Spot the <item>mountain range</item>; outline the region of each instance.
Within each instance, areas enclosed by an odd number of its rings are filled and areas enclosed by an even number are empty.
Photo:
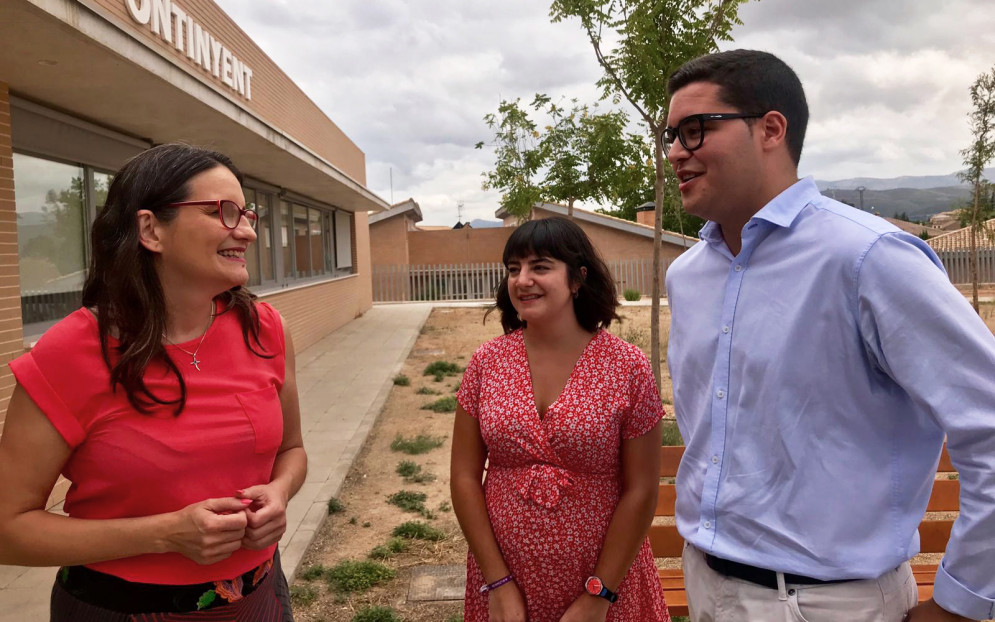
[[[817,185],[824,195],[861,207],[861,196],[857,188],[863,186],[863,208],[888,217],[904,214],[913,219],[924,220],[937,213],[966,207],[971,195],[971,187],[961,182],[956,173],[947,175],[907,176],[891,178],[854,178],[831,181],[816,180]],[[995,179],[995,168],[985,170],[986,179]]]

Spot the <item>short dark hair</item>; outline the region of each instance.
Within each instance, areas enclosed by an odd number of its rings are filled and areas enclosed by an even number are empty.
[[[764,113],[777,110],[787,118],[786,142],[795,165],[799,163],[809,116],[808,106],[801,82],[797,75],[787,64],[772,54],[762,51],[738,49],[699,57],[688,62],[676,70],[669,79],[667,88],[671,97],[683,87],[696,82],[706,82],[716,84],[720,89],[720,96],[723,102],[744,113]]]
[[[568,219],[559,216],[529,221],[514,229],[505,246],[501,262],[507,267],[510,261],[523,258],[531,254],[541,257],[550,257],[566,263],[570,282],[580,284],[573,305],[578,322],[586,331],[593,332],[599,328],[608,328],[613,320],[621,320],[617,312],[618,302],[614,281],[608,268],[580,226]],[[487,313],[499,309],[503,330],[508,333],[525,326],[525,322],[520,319],[512,303],[508,289],[508,274],[505,274],[495,290],[495,305]],[[586,277],[581,272],[581,267],[586,268]]]

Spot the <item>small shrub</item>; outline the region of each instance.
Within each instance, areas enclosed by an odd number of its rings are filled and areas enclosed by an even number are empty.
[[[296,606],[305,607],[311,604],[317,598],[318,594],[317,590],[313,587],[309,585],[295,585],[290,588],[290,595],[292,603]]]
[[[423,375],[429,375],[436,376],[440,375],[447,376],[455,376],[461,371],[460,367],[454,363],[439,360],[429,364],[424,370]]]
[[[650,343],[649,333],[633,326],[625,326],[620,333],[620,338],[629,343],[639,348],[644,350],[648,348]]]
[[[398,554],[404,552],[408,547],[408,543],[403,539],[398,537],[394,537],[384,544],[378,545],[372,549],[368,556],[373,559],[378,559],[385,560],[393,557]]]
[[[371,523],[367,521],[368,522],[364,522],[362,525],[363,528],[369,528],[371,527]]]
[[[458,613],[452,614],[446,618],[445,622],[464,622],[464,618],[463,614]]]
[[[396,468],[396,473],[404,478],[408,478],[414,476],[422,471],[422,467],[413,461],[407,460],[399,462]]]
[[[430,410],[437,413],[450,413],[456,411],[457,404],[456,397],[449,395],[421,407],[422,410]]]
[[[959,474],[957,473],[949,473],[946,477],[950,480],[958,480],[959,478]]]
[[[363,591],[394,578],[396,571],[378,562],[366,561],[343,561],[332,568],[326,573],[325,577],[331,587],[337,591],[347,593]]]
[[[337,497],[332,497],[328,502],[328,515],[343,513],[345,511],[346,507]]]
[[[451,504],[447,501],[443,501],[440,505],[438,509],[442,512],[449,512],[453,509],[452,508]]]
[[[428,387],[420,387],[416,392],[417,394],[422,395],[440,395],[442,392],[435,390]]]
[[[454,388],[453,387],[453,392],[455,393],[459,391],[461,385],[461,381],[457,381],[457,382]]]
[[[393,384],[396,386],[410,386],[410,379],[406,375],[400,374],[393,377]]]
[[[401,524],[393,530],[392,536],[410,539],[416,539],[430,541],[439,541],[444,539],[445,535],[442,531],[431,526],[426,523],[417,521],[410,521]]]
[[[429,435],[421,434],[412,439],[406,438],[399,434],[395,438],[391,445],[391,450],[413,455],[423,454],[443,445],[444,441],[444,437],[434,437]]]
[[[358,524],[358,521],[356,516],[352,517],[348,521],[350,525],[354,525]]]
[[[402,490],[387,497],[389,503],[405,511],[423,513],[426,509],[424,503],[428,496],[424,493]]]
[[[663,421],[662,424],[663,437],[662,444],[664,446],[683,446],[684,442],[680,434],[679,428],[676,421]]]
[[[350,622],[403,622],[392,609],[388,607],[376,606],[371,605],[365,607],[356,613]]]
[[[320,578],[328,571],[328,568],[321,564],[315,564],[302,571],[300,577],[305,580],[310,581]]]
[[[403,461],[397,464],[396,472],[403,477],[406,483],[427,483],[435,480],[436,476],[428,472],[423,472],[422,466],[410,461]]]
[[[639,301],[641,298],[641,291],[634,289],[625,289],[623,293],[624,300],[632,302],[635,301]]]

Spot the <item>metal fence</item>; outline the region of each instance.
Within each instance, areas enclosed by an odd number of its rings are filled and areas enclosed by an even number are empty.
[[[970,261],[970,250],[941,250],[936,253],[944,265],[952,284],[966,284],[971,282]],[[978,283],[995,283],[995,249],[991,248],[978,249]]]
[[[56,292],[40,291],[23,291],[21,297],[21,305],[22,321],[24,325],[61,319],[81,307],[82,289],[73,291]]]
[[[375,302],[442,301],[469,301],[493,299],[495,290],[506,272],[504,265],[498,262],[454,265],[381,265],[373,267],[373,294]],[[637,290],[644,296],[650,295],[652,288],[652,260],[624,260],[607,262],[615,282],[618,296],[628,289]],[[666,266],[666,262],[661,268],[661,280],[665,274]]]

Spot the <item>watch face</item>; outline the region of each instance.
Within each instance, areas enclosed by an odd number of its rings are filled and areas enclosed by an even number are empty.
[[[593,576],[588,578],[585,584],[586,591],[590,594],[596,596],[601,594],[603,587],[603,583],[597,576]]]

